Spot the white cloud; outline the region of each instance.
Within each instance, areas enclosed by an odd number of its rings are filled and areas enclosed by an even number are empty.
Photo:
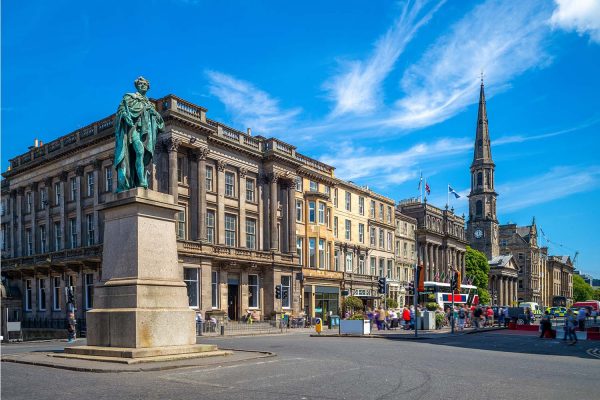
[[[497,186],[498,191],[502,197],[502,212],[518,210],[535,205],[570,196],[575,194],[592,190],[600,185],[600,165],[588,166],[590,167],[566,166],[555,167],[545,174],[510,183]]]
[[[209,91],[221,101],[237,123],[250,128],[257,133],[267,136],[283,136],[280,130],[284,130],[294,122],[296,116],[301,112],[300,108],[282,110],[279,105],[279,101],[250,83],[220,72],[208,70],[206,74],[209,80]]]
[[[404,128],[418,128],[438,123],[453,116],[469,105],[478,101],[479,74],[483,70],[486,76],[486,87],[493,88],[485,94],[496,93],[507,88],[513,78],[532,68],[544,66],[549,62],[550,58],[544,50],[543,41],[549,31],[547,22],[550,11],[543,2],[530,0],[514,1],[489,0],[476,7],[453,26],[449,33],[439,38],[420,60],[405,71],[401,84],[406,96],[396,102],[396,112],[384,121],[386,125]]]
[[[392,70],[397,60],[420,27],[429,21],[432,16],[445,1],[438,1],[432,7],[427,7],[428,0],[418,0],[414,1],[408,0],[403,4],[400,17],[396,20],[394,24],[375,44],[373,52],[367,60],[347,62],[342,66],[343,72],[324,84],[324,88],[328,91],[330,97],[335,103],[335,107],[331,115],[336,116],[348,113],[367,113],[374,110],[381,103],[381,84]]]
[[[560,28],[566,31],[576,31],[580,36],[589,35],[591,41],[600,44],[600,1],[596,0],[554,0],[557,6],[550,20],[553,26]]]

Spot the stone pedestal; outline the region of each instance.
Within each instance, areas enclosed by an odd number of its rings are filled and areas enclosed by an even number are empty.
[[[173,203],[173,196],[140,188],[112,195],[100,210],[104,213],[104,238],[102,264],[102,280],[94,289],[94,309],[87,312],[87,346],[65,348],[66,353],[84,355],[113,355],[120,358],[124,354],[130,358],[194,353],[216,350],[214,346],[196,347],[195,312],[188,307],[187,291],[181,268],[178,263],[175,223],[175,215],[181,209]]]

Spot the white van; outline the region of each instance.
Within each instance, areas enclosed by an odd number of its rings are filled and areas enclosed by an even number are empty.
[[[531,310],[536,318],[540,318],[542,314],[542,312],[540,308],[538,303],[534,302],[520,302],[518,307],[528,308]]]

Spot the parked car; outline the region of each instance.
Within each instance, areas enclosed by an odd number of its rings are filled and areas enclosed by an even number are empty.
[[[556,317],[563,317],[566,315],[567,309],[566,307],[551,307],[549,313],[551,316]]]

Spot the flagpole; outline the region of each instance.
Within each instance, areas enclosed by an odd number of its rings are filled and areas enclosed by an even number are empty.
[[[450,187],[448,183],[447,194],[447,205],[446,205],[448,209],[450,206],[449,201]]]

